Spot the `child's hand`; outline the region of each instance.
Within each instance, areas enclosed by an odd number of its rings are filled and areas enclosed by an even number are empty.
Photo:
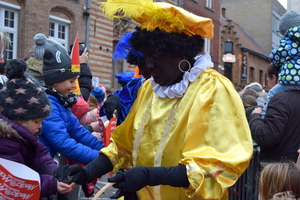
[[[102,138],[100,133],[98,132],[92,132],[92,136],[93,134],[98,140],[102,141]]]
[[[89,124],[92,126],[94,132],[100,132],[100,127],[97,121],[93,122]]]
[[[296,162],[299,166],[300,162],[300,149],[297,150],[297,151],[299,155],[298,154],[297,162]]]
[[[58,181],[57,184],[57,191],[61,194],[70,193],[75,189],[76,185],[74,182],[69,184],[61,182]]]
[[[84,50],[84,51],[80,57],[80,63],[87,63],[88,61],[88,52],[86,47]]]
[[[255,113],[262,114],[263,109],[260,107],[258,107],[254,109],[251,114]]]

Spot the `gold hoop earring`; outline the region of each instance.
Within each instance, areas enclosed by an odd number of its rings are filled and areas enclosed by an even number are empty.
[[[191,65],[189,61],[185,59],[184,59],[180,61],[178,65],[179,70],[184,73],[190,71],[191,67]],[[181,69],[181,63],[183,62],[187,62],[189,67],[188,70],[185,71]]]

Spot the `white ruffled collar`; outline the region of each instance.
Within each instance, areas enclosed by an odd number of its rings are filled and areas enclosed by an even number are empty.
[[[189,85],[189,83],[195,81],[202,71],[204,71],[209,67],[213,67],[213,63],[212,63],[210,55],[208,53],[204,53],[203,55],[196,56],[194,59],[196,60],[194,64],[194,65],[189,72],[185,72],[181,81],[172,85],[168,86],[162,86],[158,84],[154,81],[153,77],[150,78],[151,85],[153,86],[153,90],[158,96],[162,98],[166,98],[167,97],[172,99],[176,97],[181,98],[186,91]]]

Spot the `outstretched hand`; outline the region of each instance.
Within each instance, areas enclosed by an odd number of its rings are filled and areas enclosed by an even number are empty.
[[[57,181],[57,191],[61,194],[70,193],[75,189],[76,185],[77,184],[73,183],[69,184]]]
[[[60,182],[69,183],[74,182],[80,184],[84,184],[86,179],[87,179],[87,176],[82,167],[76,164],[74,165],[63,165],[58,167],[55,171],[55,176]]]

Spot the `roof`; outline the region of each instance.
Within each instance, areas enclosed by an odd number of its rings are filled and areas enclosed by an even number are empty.
[[[240,45],[241,50],[246,51],[266,59],[268,58],[268,55],[260,45],[251,37],[243,27],[236,23],[230,20],[231,22],[231,26],[233,26],[233,31],[237,33],[236,34],[235,37],[238,38],[238,41]],[[223,16],[221,18],[221,23],[223,26],[229,24],[228,19]]]

